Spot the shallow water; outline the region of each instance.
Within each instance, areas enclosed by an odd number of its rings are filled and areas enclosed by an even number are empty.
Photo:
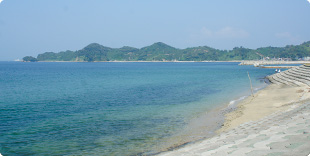
[[[34,63],[12,62],[0,62],[0,152],[4,155],[134,155],[144,153],[156,153],[165,141],[175,134],[180,134],[189,124],[192,120],[213,109],[229,104],[231,100],[236,100],[251,93],[247,70],[250,74],[254,88],[260,88],[264,86],[263,78],[267,75],[273,73],[275,69],[262,69],[249,66],[238,66],[238,63],[63,63],[52,63],[42,62]]]

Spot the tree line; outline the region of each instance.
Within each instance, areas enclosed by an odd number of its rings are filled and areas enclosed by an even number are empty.
[[[29,56],[24,57],[23,60],[31,62],[42,61],[70,61],[83,62],[106,61],[220,61],[243,60],[258,60],[266,57],[271,58],[289,58],[292,60],[296,60],[310,56],[310,41],[303,43],[299,45],[290,45],[283,47],[265,47],[256,49],[252,49],[241,47],[236,47],[231,50],[222,50],[216,49],[206,46],[193,47],[184,49],[180,49],[173,47],[161,42],[158,42],[140,49],[132,47],[126,46],[119,48],[112,48],[100,45],[96,43],[92,43],[80,50],[74,51],[69,50],[56,53],[54,52],[45,52],[37,56],[37,58]]]

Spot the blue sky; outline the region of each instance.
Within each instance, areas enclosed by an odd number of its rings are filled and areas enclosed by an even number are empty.
[[[177,48],[182,48],[198,46],[208,46],[220,49],[231,49],[237,46],[241,46],[254,49],[259,47],[294,45],[310,40],[310,3],[306,0],[191,0],[86,0],[3,0],[0,4],[0,61],[13,60],[28,55],[36,57],[39,53],[51,51],[56,52],[67,50],[78,50],[91,43],[98,43],[108,47],[117,48],[124,46],[130,46],[139,48],[150,45],[156,42],[163,42]]]

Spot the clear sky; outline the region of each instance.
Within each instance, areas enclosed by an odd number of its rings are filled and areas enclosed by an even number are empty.
[[[51,51],[56,52],[67,50],[78,50],[91,43],[98,43],[108,47],[117,48],[128,46],[139,48],[150,45],[156,42],[163,42],[177,48],[182,48],[198,46],[208,46],[219,49],[231,49],[237,46],[252,48],[271,46],[284,46],[290,44],[299,44],[310,40],[310,3],[306,0],[0,0],[0,60],[13,60],[28,55],[36,57],[39,53]]]

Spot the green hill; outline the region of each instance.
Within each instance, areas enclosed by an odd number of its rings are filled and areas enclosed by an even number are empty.
[[[267,47],[255,49],[250,49],[242,47],[237,47],[230,50],[220,50],[205,46],[194,47],[183,49],[178,49],[161,42],[158,42],[140,49],[132,47],[125,46],[121,48],[112,48],[103,46],[97,43],[93,43],[80,50],[76,51],[71,51],[69,50],[56,53],[54,52],[46,52],[37,56],[37,61],[78,61],[83,62],[106,61],[176,61],[218,61],[241,60],[257,60],[263,57],[276,58],[290,58],[291,60],[295,60],[306,57],[310,57],[310,41],[297,45],[290,45],[283,47]]]

